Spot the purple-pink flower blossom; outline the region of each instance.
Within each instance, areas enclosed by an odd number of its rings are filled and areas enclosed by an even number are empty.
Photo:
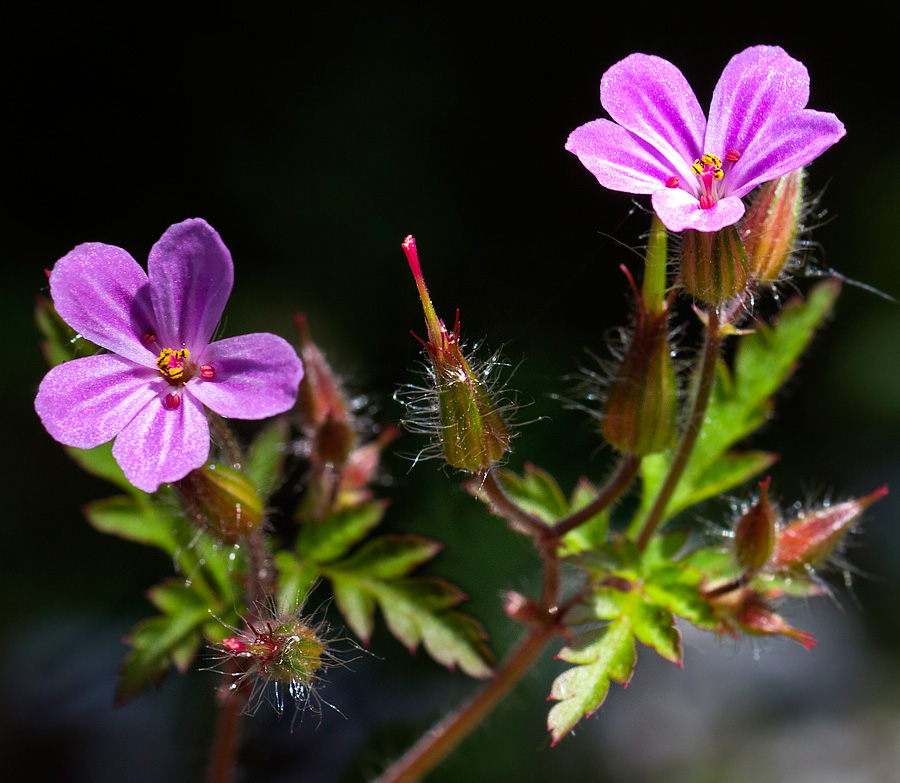
[[[204,406],[226,418],[263,419],[291,409],[303,374],[303,364],[288,341],[271,334],[259,333],[210,342],[233,286],[232,257],[215,230],[199,218],[171,226],[150,251],[147,274],[124,249],[100,243],[81,244],[57,262],[50,275],[51,297],[60,316],[81,335],[110,352],[65,362],[53,368],[41,382],[34,406],[49,434],[65,445],[89,449],[115,438],[112,453],[131,484],[152,493],[163,483],[177,481],[206,462],[210,448],[210,431]]]
[[[601,103],[615,122],[599,118],[574,130],[565,145],[606,188],[636,194],[652,194],[653,209],[671,232],[691,229],[712,233],[737,222],[745,211],[741,198],[755,187],[807,165],[846,133],[843,125],[834,114],[805,109],[809,96],[809,75],[804,65],[776,46],[754,46],[734,56],[726,66],[713,93],[708,122],[686,78],[674,65],[656,55],[632,54],[610,68],[601,79]]]

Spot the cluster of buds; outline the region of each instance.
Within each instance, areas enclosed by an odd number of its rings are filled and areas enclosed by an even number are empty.
[[[887,494],[887,487],[882,487],[861,498],[834,504],[825,504],[818,508],[799,513],[789,520],[782,522],[768,495],[770,480],[760,483],[760,495],[754,504],[741,515],[734,532],[734,554],[741,571],[739,578],[721,585],[711,585],[706,592],[707,599],[716,609],[726,628],[757,635],[782,635],[794,639],[809,648],[816,642],[811,634],[792,628],[773,608],[770,600],[777,597],[779,590],[757,588],[774,578],[811,580],[815,578],[816,569],[833,557],[866,508]],[[819,590],[818,585],[813,581],[810,589]]]
[[[682,241],[681,268],[682,283],[686,291],[697,300],[716,306],[742,295],[749,285],[760,286],[770,285],[781,279],[797,248],[797,238],[802,229],[804,174],[802,168],[760,186],[739,225],[708,233],[694,230],[685,230]]]
[[[371,495],[368,486],[376,474],[383,449],[399,435],[395,427],[386,428],[373,440],[361,443],[359,419],[345,392],[341,382],[312,338],[304,314],[297,314],[296,321],[299,337],[299,353],[304,363],[305,374],[300,384],[297,407],[304,437],[304,455],[310,462],[311,474],[303,509],[313,518],[321,518],[331,511],[365,501]]]
[[[246,629],[224,639],[218,646],[225,659],[234,661],[236,665],[229,668],[238,669],[229,689],[233,691],[241,687],[252,687],[251,697],[248,701],[248,710],[253,711],[258,705],[258,697],[265,693],[269,685],[273,684],[274,704],[279,712],[283,711],[285,691],[300,706],[308,703],[322,671],[330,665],[334,659],[324,635],[324,627],[306,623],[298,614],[274,617],[254,623],[246,622]]]
[[[436,434],[446,461],[450,466],[473,473],[485,472],[500,461],[510,448],[510,435],[506,422],[483,374],[475,371],[463,353],[459,338],[460,326],[458,310],[454,327],[451,332],[438,317],[431,302],[420,267],[414,238],[408,235],[402,246],[417,286],[424,311],[427,331],[427,341],[415,336],[423,345],[429,358],[436,397],[435,405],[424,405],[424,412],[436,414],[438,420]],[[419,428],[429,429],[430,422]]]

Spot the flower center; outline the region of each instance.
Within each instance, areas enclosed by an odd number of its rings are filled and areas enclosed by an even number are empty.
[[[170,384],[175,385],[185,384],[193,376],[196,369],[194,363],[188,360],[189,353],[188,349],[174,350],[166,347],[161,352],[157,360],[157,367]]]
[[[701,209],[710,209],[718,200],[715,183],[724,177],[721,159],[711,153],[704,153],[700,158],[694,161],[692,168],[700,181],[703,191],[699,198]]]

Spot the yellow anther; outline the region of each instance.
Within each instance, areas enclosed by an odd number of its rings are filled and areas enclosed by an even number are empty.
[[[709,153],[704,153],[700,158],[695,160],[691,168],[699,178],[712,173],[715,180],[719,180],[723,178],[724,174],[722,167],[721,159],[714,155]]]
[[[178,380],[182,378],[185,372],[184,361],[188,357],[189,353],[188,349],[175,350],[167,348],[163,349],[157,361],[157,366],[161,373],[167,378],[171,380]]]

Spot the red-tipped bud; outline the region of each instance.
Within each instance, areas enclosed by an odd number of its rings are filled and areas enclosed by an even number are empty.
[[[760,187],[752,203],[748,208],[741,223],[740,232],[746,252],[751,279],[763,284],[773,283],[778,280],[796,247],[796,239],[799,231],[803,204],[804,169],[800,168],[776,180],[771,181]]]
[[[775,545],[777,517],[768,499],[770,479],[760,482],[760,494],[756,503],[741,517],[735,529],[734,540],[736,558],[745,575],[750,576],[762,569],[769,560]]]
[[[299,336],[299,353],[304,365],[305,372],[300,384],[298,399],[298,407],[305,428],[311,431],[317,429],[327,420],[347,421],[349,415],[347,402],[341,385],[322,352],[314,342],[311,336],[305,314],[296,314],[295,320]]]
[[[735,622],[740,629],[748,634],[766,636],[784,636],[797,642],[808,650],[815,646],[816,640],[812,633],[797,629],[789,625],[786,620],[772,609],[759,594],[752,591],[745,591],[735,613]]]
[[[694,230],[686,230],[683,235],[681,265],[682,283],[687,292],[700,301],[715,305],[731,300],[745,290],[748,278],[747,257],[741,240],[733,225],[716,232],[702,232]]]
[[[737,638],[740,632],[760,636],[784,636],[800,643],[807,649],[811,649],[816,643],[813,634],[792,627],[781,615],[777,614],[761,594],[753,589],[744,587],[728,591],[709,599],[723,622],[722,630]]]
[[[476,473],[487,470],[497,463],[509,449],[510,437],[508,429],[490,392],[482,379],[473,370],[462,352],[459,340],[460,327],[458,313],[454,329],[449,332],[443,321],[437,317],[424,282],[413,236],[408,236],[402,246],[415,279],[424,310],[428,337],[427,341],[420,339],[428,354],[433,370],[439,409],[439,436],[445,459],[453,467]]]
[[[866,508],[887,494],[888,488],[884,486],[862,498],[831,505],[826,505],[818,509],[800,514],[779,531],[772,564],[775,570],[802,574],[822,564],[835,550]]]
[[[219,645],[226,654],[244,661],[245,677],[255,675],[289,686],[288,691],[297,698],[302,698],[317,678],[319,671],[327,665],[330,654],[320,628],[306,624],[299,617],[288,616],[254,624],[249,623],[246,630],[223,640]]]
[[[254,486],[246,476],[230,468],[217,465],[207,465],[190,473],[174,485],[177,495],[189,519],[210,532],[224,543],[232,544],[246,536],[262,523],[264,516],[263,505]]]

